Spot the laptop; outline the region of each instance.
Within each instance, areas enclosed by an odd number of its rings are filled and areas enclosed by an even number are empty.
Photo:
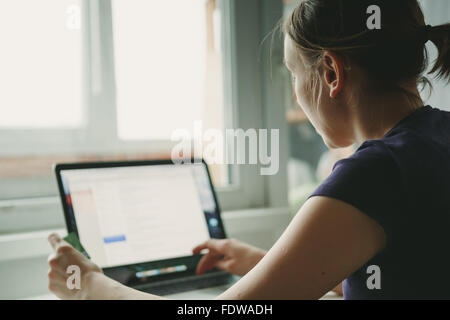
[[[220,214],[220,210],[207,165],[203,160],[186,161],[181,164],[175,164],[170,160],[151,161],[102,162],[86,163],[56,164],[55,170],[68,233],[74,232],[93,261],[101,267],[106,275],[126,285],[142,291],[160,295],[166,295],[198,289],[230,284],[237,280],[233,275],[217,269],[211,270],[202,275],[195,275],[196,267],[202,255],[192,255],[192,249],[199,244],[211,238],[224,239],[226,235]]]

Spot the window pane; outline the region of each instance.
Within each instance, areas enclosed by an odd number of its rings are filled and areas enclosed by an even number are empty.
[[[0,85],[2,93],[0,97],[0,128],[72,127],[79,126],[82,121],[82,103],[81,84],[82,70],[80,9],[81,1],[69,0],[6,0],[0,2],[0,37],[1,41],[0,68]]]
[[[192,138],[196,140],[202,139],[206,129],[224,130],[223,92],[222,81],[221,28],[220,13],[215,0],[169,0],[162,1],[150,0],[112,0],[113,16],[113,30],[116,88],[117,117],[119,138],[123,140],[170,140],[174,132],[179,129],[189,132]],[[215,185],[229,184],[228,169],[227,165],[209,165]],[[196,136],[197,128],[201,128],[202,137]],[[208,143],[203,142],[203,151]]]
[[[123,1],[117,0],[113,2],[113,20],[117,97],[118,129],[120,138],[127,140],[169,140],[175,129],[188,129],[192,131],[194,121],[201,121],[204,127],[223,129],[221,61],[219,32],[220,22],[214,0],[175,0],[165,1],[133,0]]]

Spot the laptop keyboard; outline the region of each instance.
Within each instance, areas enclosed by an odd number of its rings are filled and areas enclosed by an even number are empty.
[[[166,295],[184,292],[199,289],[218,286],[226,284],[230,284],[236,280],[231,274],[223,273],[225,274],[207,274],[200,276],[192,276],[184,278],[171,280],[163,281],[156,283],[143,285],[141,286],[135,287],[135,289],[145,292],[157,295]]]

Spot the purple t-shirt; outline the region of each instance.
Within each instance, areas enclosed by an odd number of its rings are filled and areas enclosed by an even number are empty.
[[[378,222],[385,232],[387,239],[387,244],[384,250],[347,278],[343,283],[344,299],[450,299],[450,113],[426,105],[400,121],[381,139],[365,141],[353,155],[336,163],[331,174],[314,192],[311,196],[325,196],[341,200],[357,208]],[[378,271],[368,267],[373,265],[379,267]],[[380,284],[379,290],[375,284]]]

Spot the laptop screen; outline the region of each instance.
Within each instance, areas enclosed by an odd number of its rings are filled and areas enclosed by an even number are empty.
[[[70,217],[74,219],[80,240],[94,262],[103,268],[135,264],[192,255],[192,248],[212,237],[217,238],[224,237],[216,204],[205,163],[197,163],[178,165],[162,164],[92,168],[64,169],[60,171],[62,186]]]

